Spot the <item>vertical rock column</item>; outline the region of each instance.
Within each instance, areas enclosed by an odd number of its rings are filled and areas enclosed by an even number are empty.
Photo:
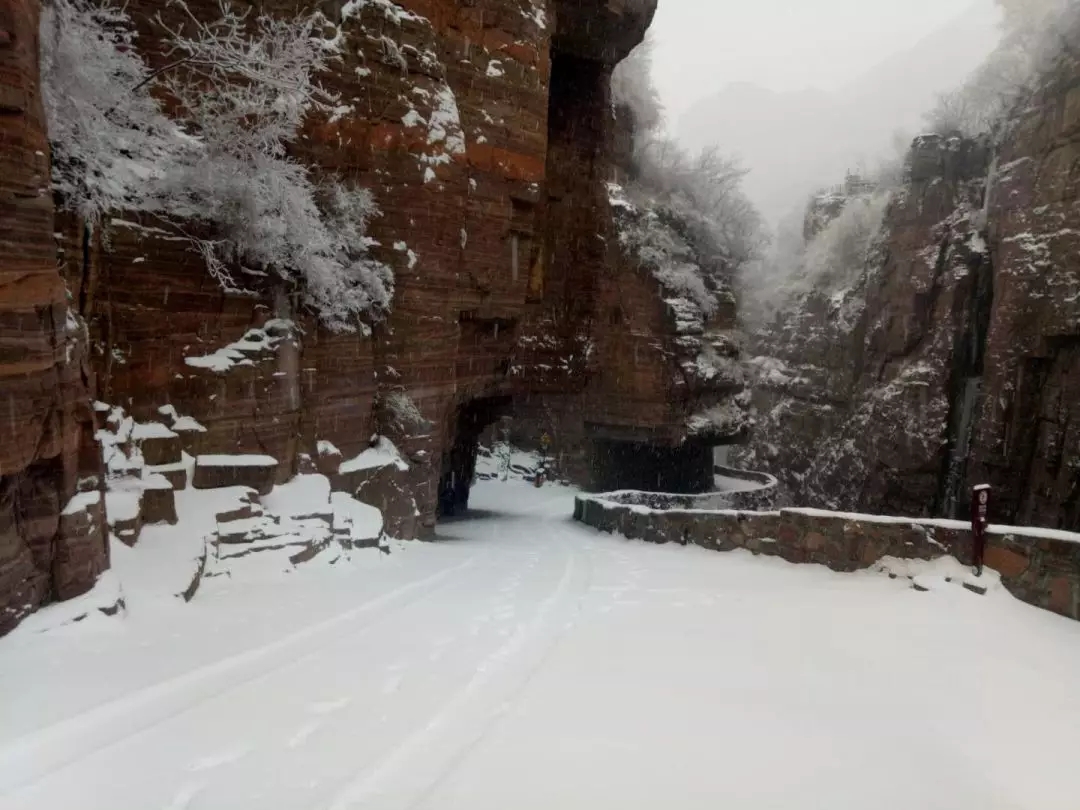
[[[100,499],[86,498],[85,519],[60,518],[77,487],[80,447],[87,449],[91,416],[84,373],[85,329],[68,309],[67,293],[58,271],[53,236],[55,211],[48,188],[49,158],[38,72],[38,0],[0,0],[0,636],[12,629],[22,617],[49,600],[71,598],[89,589],[108,562]]]
[[[551,43],[551,76],[548,113],[547,192],[544,231],[544,262],[529,283],[540,304],[523,329],[514,368],[516,379],[515,415],[522,427],[516,438],[530,444],[545,432],[552,437],[560,470],[581,481],[587,478],[584,393],[598,370],[594,342],[602,277],[614,273],[615,237],[606,184],[611,180],[616,144],[610,85],[613,68],[642,40],[655,12],[655,3],[588,0],[559,0],[553,3],[556,20]]]

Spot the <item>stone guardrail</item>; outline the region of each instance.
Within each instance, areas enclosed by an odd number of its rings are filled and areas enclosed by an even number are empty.
[[[727,491],[716,491],[694,495],[675,494],[625,490],[599,496],[611,502],[627,506],[638,506],[661,511],[681,510],[686,511],[711,511],[728,510],[751,511],[767,511],[774,508],[778,485],[777,478],[767,474],[737,470],[716,465],[715,474],[731,480],[740,480],[746,483],[747,488]]]
[[[748,511],[684,508],[689,496],[657,496],[647,499],[666,508],[633,502],[633,492],[577,496],[574,519],[599,530],[653,543],[692,544],[720,552],[744,548],[754,553],[780,557],[790,562],[821,564],[838,571],[853,571],[870,567],[885,557],[932,560],[949,554],[969,566],[973,558],[973,542],[969,524],[960,521],[871,516],[806,509],[785,509],[778,511]],[[1037,528],[990,526],[984,563],[1000,573],[1003,585],[1020,600],[1080,621],[1080,535]]]

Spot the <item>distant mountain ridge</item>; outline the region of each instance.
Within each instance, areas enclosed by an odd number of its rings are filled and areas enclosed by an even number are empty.
[[[680,141],[694,150],[715,144],[725,153],[739,155],[751,172],[746,182],[747,191],[770,223],[778,221],[817,187],[841,181],[846,170],[892,152],[894,135],[900,130],[911,136],[921,128],[923,114],[933,105],[936,94],[959,85],[982,62],[999,40],[999,14],[992,0],[979,0],[969,10],[924,38],[913,47],[892,56],[835,93],[814,89],[792,92],[777,92],[746,82],[730,84],[690,108],[676,123],[675,132]]]

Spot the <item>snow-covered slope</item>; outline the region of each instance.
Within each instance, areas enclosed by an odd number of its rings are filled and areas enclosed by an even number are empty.
[[[998,588],[981,597],[942,582],[942,563],[892,572],[920,578],[923,594],[884,569],[849,575],[749,556],[631,543],[570,523],[571,489],[486,481],[474,491],[475,516],[440,526],[441,543],[394,545],[389,555],[373,550],[253,577],[213,579],[193,602],[133,603],[124,618],[95,617],[42,634],[25,625],[0,644],[0,694],[19,698],[0,702],[0,803],[6,810],[196,808],[470,808],[737,808],[827,807],[831,810],[998,808],[1072,810],[1080,785],[1073,754],[1080,746],[1080,700],[1072,683],[1080,665],[1080,625],[1021,604]]]

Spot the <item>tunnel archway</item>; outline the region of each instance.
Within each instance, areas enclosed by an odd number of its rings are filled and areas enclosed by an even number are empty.
[[[470,491],[475,476],[480,436],[486,428],[511,411],[512,399],[508,396],[490,396],[470,400],[459,406],[452,418],[454,427],[452,443],[443,455],[438,495],[437,517],[460,515],[467,511]]]
[[[698,442],[688,442],[676,447],[650,443],[604,439],[593,439],[590,460],[591,488],[597,491],[628,490],[685,494],[696,494],[709,491],[713,488],[714,450],[711,445]]]

